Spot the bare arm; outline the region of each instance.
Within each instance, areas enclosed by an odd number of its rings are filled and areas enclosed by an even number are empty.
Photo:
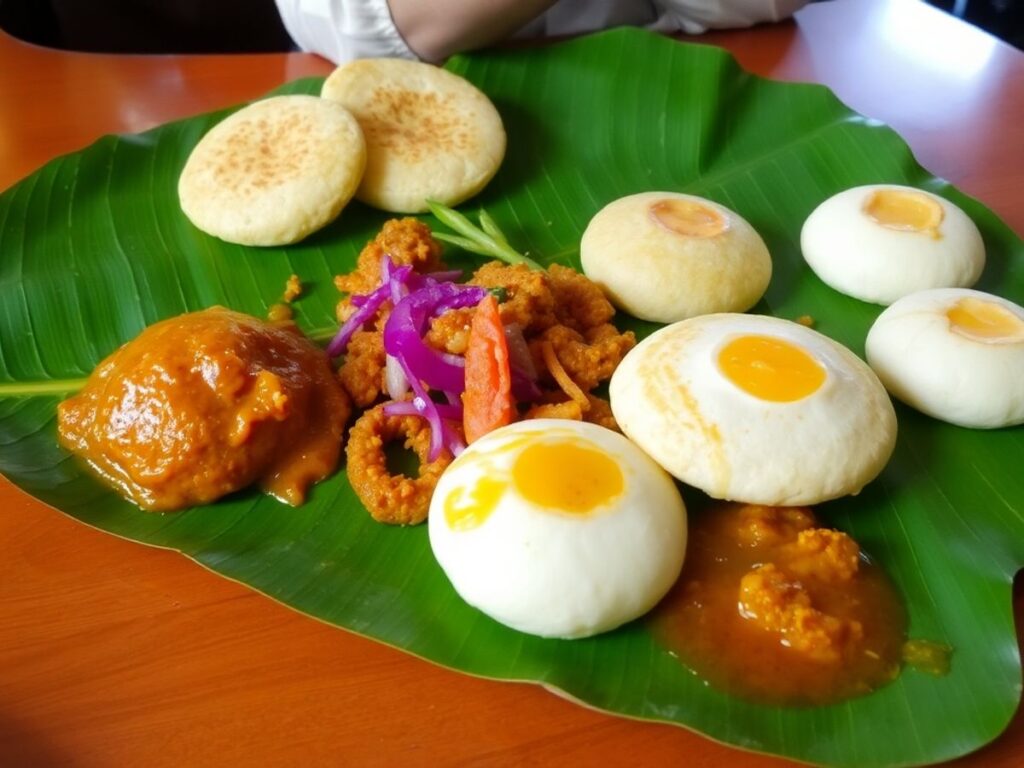
[[[666,16],[674,22],[676,28],[689,33],[700,33],[712,28],[734,28],[745,27],[764,22],[774,22],[790,16],[806,4],[809,0],[715,0],[711,3],[706,0],[654,0],[655,4]]]
[[[556,0],[430,0],[388,0],[392,17],[404,40],[417,55],[428,61],[439,61],[457,52],[483,47],[506,38],[553,5]]]

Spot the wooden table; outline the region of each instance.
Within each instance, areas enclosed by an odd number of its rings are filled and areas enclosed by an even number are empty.
[[[785,765],[787,761],[742,754],[672,726],[633,722],[589,711],[530,686],[484,681],[456,674],[300,615],[212,574],[175,553],[145,548],[85,527],[35,501],[0,479],[0,765],[132,766],[391,764],[551,765],[685,764],[692,767]],[[747,69],[777,79],[825,82],[852,108],[891,125],[909,142],[923,165],[988,204],[1016,230],[1024,232],[1024,147],[1019,126],[1024,120],[1024,54],[915,0],[836,0],[807,7],[793,22],[746,31],[712,33],[702,39],[733,51]],[[79,149],[104,133],[140,131],[166,121],[254,98],[286,80],[329,72],[330,64],[309,55],[199,56],[118,56],[73,54],[35,48],[0,34],[0,189],[7,187],[54,156]],[[1001,740],[957,764],[1006,768],[1024,763],[1024,719],[1019,715]],[[1024,612],[1017,590],[1018,627]]]

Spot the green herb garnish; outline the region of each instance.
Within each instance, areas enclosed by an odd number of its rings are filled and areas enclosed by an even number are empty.
[[[504,303],[507,299],[508,293],[506,287],[502,286],[495,286],[487,289],[490,294],[494,296],[496,300],[499,304]]]
[[[482,210],[479,215],[480,225],[478,226],[465,216],[451,208],[432,200],[427,200],[427,204],[432,214],[440,221],[459,234],[433,232],[435,238],[473,253],[497,259],[509,264],[524,264],[532,269],[543,270],[541,265],[512,248],[504,234],[493,219]]]

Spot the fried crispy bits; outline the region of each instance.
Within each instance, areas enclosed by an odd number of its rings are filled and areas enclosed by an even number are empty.
[[[610,377],[615,368],[636,342],[633,332],[620,333],[611,322],[615,311],[598,285],[570,268],[554,265],[544,271],[492,262],[480,266],[468,283],[501,292],[499,312],[507,334],[512,334],[512,363],[535,384],[535,396],[518,404],[520,419],[551,417],[590,421],[616,430],[609,403],[591,392]],[[414,479],[389,475],[379,446],[402,435],[412,444],[427,443],[427,425],[416,417],[387,421],[376,407],[359,419],[350,436],[348,475],[358,495],[376,519],[408,524],[424,514],[438,472],[428,469]],[[373,241],[364,248],[352,273],[334,278],[338,290],[351,295],[371,293],[380,284],[382,258],[389,257],[396,266],[411,265],[422,274],[444,269],[441,247],[426,226],[413,218],[389,221]],[[337,377],[357,408],[371,408],[376,402],[404,394],[389,392],[383,330],[393,305],[385,300],[376,315],[351,337]],[[450,310],[431,321],[424,339],[428,346],[451,355],[465,354],[475,307]],[[348,295],[338,303],[337,316],[342,323],[357,310]]]
[[[426,422],[415,416],[385,416],[383,403],[363,413],[350,431],[347,449],[347,473],[353,489],[377,522],[402,525],[415,525],[426,519],[430,500],[440,475],[452,460],[451,455],[444,451],[433,463],[428,461],[430,430]],[[401,440],[404,447],[415,452],[419,460],[419,469],[416,477],[390,473],[385,448],[388,444]]]

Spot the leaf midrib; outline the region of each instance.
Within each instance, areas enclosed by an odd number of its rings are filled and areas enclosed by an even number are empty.
[[[85,385],[88,377],[70,377],[66,378],[27,380],[13,380],[0,383],[0,398],[14,398],[71,394],[79,390]],[[314,329],[306,333],[307,337],[319,344],[323,344],[330,340],[338,332],[336,328],[323,327]]]

